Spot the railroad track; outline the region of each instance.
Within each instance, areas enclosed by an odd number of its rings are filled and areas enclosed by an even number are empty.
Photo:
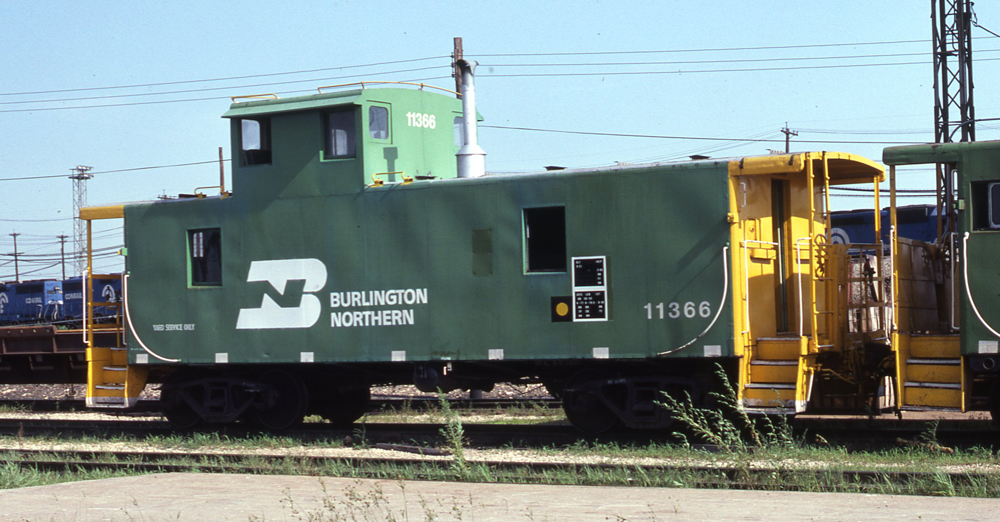
[[[978,446],[988,447],[1000,444],[1000,432],[987,420],[965,419],[943,420],[936,424],[927,420],[900,420],[890,416],[871,418],[819,418],[801,417],[788,420],[794,434],[809,443],[834,444],[852,449],[877,449],[896,446],[902,441],[933,440],[943,446],[967,447]],[[142,401],[134,412],[119,414],[120,420],[59,420],[0,418],[0,434],[44,435],[59,434],[76,437],[95,434],[143,436],[150,434],[168,434],[177,432],[158,417],[159,401]],[[469,442],[486,446],[516,444],[530,447],[549,444],[570,444],[580,440],[591,442],[615,441],[641,444],[671,440],[666,432],[621,432],[588,437],[567,426],[497,425],[465,424]],[[308,441],[355,436],[364,431],[366,437],[381,442],[430,441],[438,437],[440,424],[410,424],[360,423],[345,429],[334,429],[329,424],[307,423],[298,429],[282,432],[282,436]],[[454,410],[501,411],[516,408],[558,408],[561,404],[556,398],[527,399],[452,399],[448,401]],[[0,407],[15,412],[87,412],[82,400],[38,400],[28,401],[0,401]],[[380,397],[372,399],[371,412],[419,412],[440,407],[438,398]],[[219,428],[208,426],[203,431],[221,433],[233,437],[252,437],[260,434],[258,430],[238,424]]]
[[[108,420],[73,419],[6,419],[0,419],[0,436],[19,437],[56,436],[72,440],[96,436],[104,438],[131,437],[137,439],[152,435],[165,436],[180,433],[166,422],[158,419]],[[328,424],[308,423],[297,428],[280,432],[280,437],[305,442],[328,441],[346,441],[350,444],[407,443],[438,444],[442,439],[441,430],[445,425],[438,423],[374,423],[356,424],[346,428],[335,428]],[[555,444],[572,444],[583,438],[575,429],[567,424],[518,425],[506,424],[473,424],[465,423],[465,439],[469,445],[480,447],[538,447]],[[188,435],[203,434],[218,435],[239,440],[251,440],[273,435],[245,425],[230,425],[222,427],[180,432]],[[650,440],[648,434],[644,438],[632,439],[641,442]]]
[[[500,410],[512,408],[561,408],[561,400],[550,398],[512,398],[510,399],[448,399],[450,407],[461,410]],[[11,399],[0,400],[0,410],[44,413],[57,412],[87,412],[110,413],[102,410],[88,410],[83,399],[29,399],[25,400]],[[430,397],[376,397],[371,400],[369,412],[431,409],[439,407],[439,399]],[[162,410],[158,400],[142,400],[128,413],[157,413]]]
[[[657,483],[660,479],[681,480],[684,487],[787,491],[877,492],[889,485],[906,488],[921,483],[949,483],[953,488],[997,483],[996,473],[940,472],[916,472],[768,467],[609,463],[495,461],[473,461],[466,462],[479,476],[501,481],[510,476],[523,483],[552,483],[551,477],[557,472],[586,476],[595,472],[611,476],[625,477],[628,482],[638,485]],[[398,470],[407,467],[406,477],[417,479],[441,478],[441,473],[456,470],[453,458],[402,458],[264,455],[226,452],[214,453],[193,453],[120,451],[32,450],[16,449],[0,451],[0,457],[10,466],[51,472],[78,471],[112,471],[137,473],[188,472],[252,474],[287,474],[291,468],[298,473],[320,476],[342,474],[347,471],[354,477],[385,478],[387,469]]]
[[[1000,433],[989,424],[975,421],[953,422],[931,434],[926,422],[897,422],[872,423],[866,420],[840,420],[835,423],[802,422],[802,426],[793,426],[793,433],[808,444],[831,444],[853,450],[875,450],[908,445],[922,445],[934,449],[942,447],[990,447],[1000,445]],[[652,443],[675,442],[675,437],[669,432],[620,431],[599,435],[584,435],[567,424],[555,423],[533,424],[486,424],[465,422],[463,426],[467,443],[474,447],[536,447],[573,444],[577,442],[646,445]],[[111,420],[31,418],[0,418],[0,435],[20,437],[51,436],[79,439],[88,436],[141,438],[152,435],[168,436],[179,433],[161,418],[148,416]],[[306,423],[295,429],[281,432],[280,437],[306,442],[350,440],[354,443],[407,443],[436,444],[440,442],[443,423],[390,423],[368,422],[341,428],[322,423]],[[208,426],[181,434],[214,434],[236,439],[256,439],[268,434],[248,425],[237,424],[221,427]],[[698,440],[689,435],[688,440]]]

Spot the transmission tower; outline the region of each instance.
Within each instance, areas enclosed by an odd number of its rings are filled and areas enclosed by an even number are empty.
[[[80,211],[87,203],[87,192],[86,181],[94,176],[88,173],[94,167],[78,165],[70,170],[74,173],[69,177],[73,182],[74,208],[73,206],[74,226],[74,265],[77,276],[83,273],[86,268],[86,226],[82,219],[79,218]]]
[[[935,106],[935,143],[952,143],[960,130],[960,142],[975,141],[975,120],[973,98],[972,39],[972,0],[932,0],[932,20]],[[952,165],[939,165],[937,167],[937,207],[939,244],[944,245],[943,238],[955,230],[957,211],[952,204],[955,198],[954,174]]]

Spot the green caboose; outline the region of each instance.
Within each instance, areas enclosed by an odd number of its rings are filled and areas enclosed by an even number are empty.
[[[1000,140],[974,143],[932,144],[886,148],[882,160],[890,166],[894,185],[896,165],[934,164],[942,186],[938,187],[938,240],[929,244],[894,238],[894,257],[898,258],[895,282],[895,306],[896,385],[900,409],[967,411],[990,409],[995,422],[1000,416],[1000,386],[997,377],[1000,370],[1000,298],[996,265],[1000,249]]]
[[[773,183],[790,183],[778,207],[823,171],[829,183],[869,181],[883,172],[866,160],[842,154],[793,155],[499,175],[458,168],[474,140],[474,110],[448,94],[400,86],[346,89],[286,99],[241,98],[230,107],[233,193],[84,209],[83,219],[124,218],[126,248],[124,347],[90,347],[89,406],[126,407],[133,404],[148,380],[164,379],[163,396],[170,419],[180,425],[250,418],[271,428],[283,428],[314,412],[337,422],[351,422],[363,412],[373,383],[415,383],[421,390],[487,389],[497,382],[539,382],[563,397],[569,419],[584,429],[597,432],[621,421],[632,427],[663,427],[670,417],[654,405],[660,391],[689,393],[698,404],[707,403],[717,364],[750,388],[749,366],[740,370],[761,337],[786,336],[792,348],[791,399],[804,397],[811,366],[799,364],[799,348],[816,326],[788,316],[805,283],[808,297],[816,291],[810,255],[791,263],[797,245],[785,237],[777,255],[745,228],[760,217],[746,215],[746,185],[766,187],[769,202]],[[808,206],[788,203],[784,216],[789,233],[824,223]],[[746,295],[761,285],[773,287],[760,298]],[[770,325],[749,327],[750,315]]]

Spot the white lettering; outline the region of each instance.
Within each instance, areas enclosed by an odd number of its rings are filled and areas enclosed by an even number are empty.
[[[338,328],[342,328],[376,326],[406,326],[415,324],[415,311],[412,309],[404,309],[402,310],[349,311],[331,313],[331,327]]]
[[[409,288],[407,289],[372,290],[330,292],[330,305],[332,309],[343,308],[371,308],[376,307],[424,304],[428,304],[428,288]],[[391,326],[412,325],[416,324],[416,318],[415,309],[401,309],[356,310],[336,311],[331,312],[330,325],[334,328],[380,326]]]

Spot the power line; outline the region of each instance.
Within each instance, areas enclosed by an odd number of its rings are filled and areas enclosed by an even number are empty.
[[[87,109],[134,106],[150,105],[174,103],[182,103],[204,101],[214,101],[228,99],[229,97],[210,96],[212,97],[192,98],[185,98],[170,100],[164,100],[110,104],[88,105],[82,105],[66,107],[42,107],[23,109],[8,109],[0,110],[1,113],[38,112],[65,110]],[[438,76],[434,77],[409,79],[402,81],[415,82],[419,82],[442,79],[450,79],[450,76]],[[283,95],[309,93],[315,93],[315,89],[303,89],[305,90],[281,91],[274,93]],[[377,74],[392,74],[392,71]],[[333,79],[342,79],[351,77],[343,77],[341,78],[330,78]],[[441,66],[436,68],[442,68],[447,66]],[[45,103],[43,100],[38,103]]]
[[[203,83],[254,78],[270,77],[286,75],[301,74],[326,71],[348,69],[407,63],[437,59],[450,58],[446,55],[438,56],[364,64],[336,67],[301,70],[297,71],[249,75],[193,80],[182,80],[166,82],[124,85],[67,89],[35,91],[11,93],[0,93],[0,96],[11,96],[45,94],[120,89],[153,87],[197,83]]]
[[[685,74],[716,73],[747,72],[763,72],[830,69],[884,67],[892,66],[929,65],[930,61],[912,61],[905,62],[827,65],[782,67],[757,68],[725,69],[680,70],[668,71],[613,71],[566,73],[514,73],[506,74],[486,73],[478,75],[482,77],[557,77],[580,76],[619,76],[642,75]],[[979,62],[1000,60],[1000,58],[987,58],[976,60]]]
[[[764,139],[708,137],[636,134],[565,130],[490,125],[480,125],[479,128],[490,128],[508,130],[513,130],[582,135],[660,139],[715,141],[730,141],[764,143],[784,143],[784,139]],[[860,141],[838,140],[797,140],[796,143],[842,144],[912,144],[915,142],[887,141]]]
[[[344,76],[321,78],[314,78],[266,83],[193,89],[178,90],[146,93],[137,93],[55,99],[37,100],[25,100],[0,102],[0,105],[12,105],[38,103],[49,103],[73,101],[81,101],[155,96],[204,92],[211,92],[224,90],[228,91],[261,87],[307,83],[317,83],[336,80],[356,78],[360,75],[348,75]],[[371,73],[364,76],[394,74],[439,69],[447,66],[432,66],[428,67]]]
[[[149,166],[122,169],[99,171],[90,172],[94,175],[148,170],[168,168],[195,166],[209,164],[217,164],[218,160],[205,161],[177,164]],[[65,178],[65,175],[42,175],[40,176],[32,176],[9,178],[0,178],[0,181],[16,181],[59,178]],[[225,159],[222,161],[229,161],[229,159]]]
[[[683,65],[729,63],[777,62],[786,61],[814,61],[848,59],[918,56],[924,56],[928,53],[921,52],[917,53],[898,53],[855,55],[805,57],[750,58],[742,59],[708,60],[653,61],[635,62],[590,62],[562,63],[480,63],[481,67],[563,67],[586,66],[625,66],[648,65]],[[977,50],[978,53],[993,52],[998,52],[1000,49]]]
[[[926,44],[929,40],[922,39],[918,40],[904,40],[869,42],[809,44],[778,46],[738,47],[659,50],[611,51],[577,52],[537,53],[510,53],[476,54],[475,56],[493,57],[532,56],[560,56],[583,55],[609,55],[632,54],[679,53],[711,52],[791,49],[833,47],[854,46],[885,45],[915,43]]]

